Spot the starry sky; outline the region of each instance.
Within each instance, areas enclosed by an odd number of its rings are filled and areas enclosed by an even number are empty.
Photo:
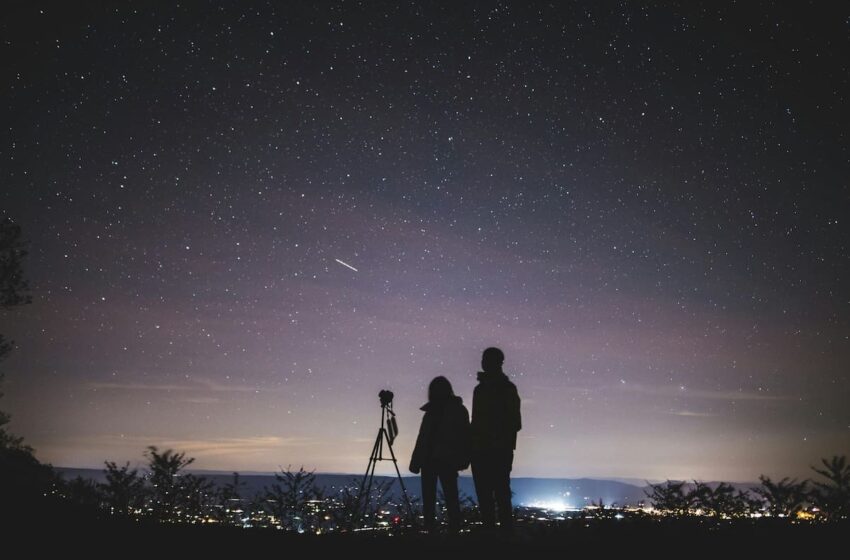
[[[26,268],[35,302],[2,315],[0,330],[17,344],[2,366],[6,376],[1,407],[13,414],[11,428],[54,465],[100,467],[104,460],[140,462],[148,444],[184,450],[204,469],[270,471],[289,465],[329,472],[364,472],[380,422],[379,389],[392,389],[401,432],[394,449],[406,468],[431,378],[445,374],[469,407],[483,348],[499,345],[522,400],[523,425],[514,463],[514,476],[754,479],[760,474],[808,477],[821,457],[850,453],[850,159],[848,135],[850,8],[823,2],[767,3],[372,3],[108,3],[96,7],[20,2],[7,9],[0,23],[3,70],[0,216],[20,223],[31,246]]]

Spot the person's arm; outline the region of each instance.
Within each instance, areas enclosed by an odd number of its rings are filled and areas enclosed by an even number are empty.
[[[474,437],[476,429],[476,419],[480,420],[479,388],[480,387],[476,386],[473,392],[472,405],[471,424],[471,428],[473,436]]]
[[[514,426],[515,431],[520,431],[522,427],[521,418],[520,402],[520,398],[517,391],[515,386],[514,386],[511,397],[511,403],[510,403],[512,415],[515,423]]]
[[[486,438],[485,434],[483,433],[486,428],[483,424],[481,399],[480,394],[480,386],[475,386],[473,393],[470,427],[469,435],[470,447],[470,457],[477,450],[481,449],[484,445]]]
[[[468,468],[470,464],[471,454],[471,429],[469,415],[468,411],[465,406],[461,406],[461,411],[459,415],[459,453],[458,470],[464,470]]]
[[[419,431],[409,466],[409,471],[415,474],[419,474],[424,459],[423,455],[426,447],[426,424],[427,412],[423,417],[421,422]]]

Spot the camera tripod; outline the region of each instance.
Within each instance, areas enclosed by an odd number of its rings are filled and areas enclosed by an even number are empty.
[[[392,408],[392,392],[382,390],[379,394],[381,401],[381,424],[370,457],[366,472],[361,483],[357,503],[357,520],[359,521],[366,512],[371,499],[371,493],[376,465],[380,461],[393,461],[409,518],[414,519],[413,509],[407,492],[392,448],[392,444],[398,432],[398,428]],[[384,457],[384,440],[391,457]]]

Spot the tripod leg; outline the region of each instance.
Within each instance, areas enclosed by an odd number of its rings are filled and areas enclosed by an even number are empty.
[[[392,446],[387,435],[387,446],[389,449],[392,460],[396,470],[400,485],[407,509],[408,515],[413,523],[414,521],[413,509],[402,478]]]
[[[382,441],[383,429],[378,434],[367,467],[366,472],[361,482],[360,489],[358,496],[355,515],[356,521],[360,521],[369,503],[375,468],[378,458]],[[365,504],[363,501],[365,497]]]

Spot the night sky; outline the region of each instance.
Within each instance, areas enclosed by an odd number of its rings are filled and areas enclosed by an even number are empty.
[[[850,7],[826,2],[639,5],[635,3],[320,3],[124,4],[82,8],[23,1],[6,8],[0,27],[3,89],[0,154],[0,216],[18,221],[31,245],[26,265],[34,302],[3,315],[0,332],[14,339],[0,407],[14,415],[10,428],[53,465],[101,467],[104,460],[141,462],[148,444],[188,452],[198,468],[269,472],[286,465],[333,472],[363,473],[380,423],[379,389],[392,389],[401,432],[394,448],[406,468],[432,377],[445,374],[469,407],[483,348],[494,345],[506,351],[505,369],[520,390],[523,418],[513,475],[753,480],[760,474],[807,477],[821,457],[850,453],[850,83]]]

